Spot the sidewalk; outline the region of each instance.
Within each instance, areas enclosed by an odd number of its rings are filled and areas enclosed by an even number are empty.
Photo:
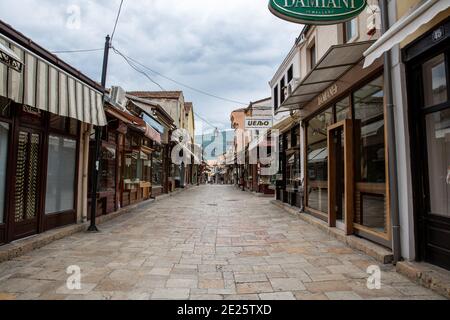
[[[0,247],[0,263],[14,259],[35,250],[43,247],[56,241],[81,232],[86,232],[91,222],[87,221],[87,222],[68,226],[52,230],[7,244]],[[165,194],[160,196],[155,199],[151,199],[135,205],[133,205],[123,208],[116,212],[106,215],[101,216],[96,218],[97,225],[101,225],[107,222],[126,214],[130,214],[139,209],[143,209],[151,206],[154,202],[163,200],[175,196],[184,191],[195,187],[197,186],[189,186],[183,189],[179,189],[169,194]]]

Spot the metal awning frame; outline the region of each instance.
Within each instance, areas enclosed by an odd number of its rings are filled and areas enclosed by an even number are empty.
[[[20,58],[16,55],[14,51],[0,43],[0,61],[12,69],[20,73],[23,69],[23,63]]]
[[[330,61],[338,50],[356,47],[365,47],[369,48],[376,41],[365,41],[363,42],[357,42],[340,45],[331,46],[328,50],[316,65],[305,77],[295,89],[292,95],[288,97],[285,101],[275,112],[277,114],[281,112],[285,112],[291,110],[302,109],[316,97],[347,73],[352,68],[364,59],[363,53],[364,49],[356,59],[351,59],[350,61],[342,63],[334,64]],[[324,71],[331,70],[333,69],[340,69],[336,74],[327,78],[320,77],[321,80],[317,81],[317,77]],[[315,86],[313,90],[307,91],[308,86]]]

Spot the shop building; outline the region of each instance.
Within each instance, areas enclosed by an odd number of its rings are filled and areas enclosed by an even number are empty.
[[[392,248],[392,228],[390,212],[388,169],[388,151],[386,143],[386,107],[384,93],[383,62],[379,59],[369,68],[363,68],[364,60],[363,54],[379,37],[380,30],[368,29],[368,22],[378,12],[363,12],[356,18],[343,24],[324,26],[306,26],[296,41],[293,49],[272,81],[271,80],[275,113],[289,112],[299,122],[284,133],[281,139],[283,180],[286,185],[281,198],[288,198],[287,202],[304,208],[305,212],[327,222],[329,227],[342,229],[345,234],[361,236],[389,248]],[[290,190],[302,195],[302,203],[288,194]]]
[[[186,130],[191,136],[191,142],[193,145],[195,136],[194,113],[193,107],[189,108],[192,104],[186,104],[183,92],[181,91],[159,91],[155,92],[147,91],[138,91],[136,92],[129,92],[130,95],[150,101],[159,105],[166,111],[174,121],[176,128]],[[189,167],[182,165],[174,165],[173,163],[170,178],[172,184],[171,188],[172,192],[176,188],[184,188],[187,184],[189,169]]]
[[[97,215],[108,214],[127,206],[148,200],[168,192],[168,184],[170,164],[168,157],[170,146],[168,139],[171,131],[175,129],[174,122],[166,112],[158,105],[136,97],[125,94],[124,90],[119,87],[113,87],[110,96],[106,96],[108,102],[105,107],[108,123],[103,130],[102,137],[99,185],[99,191],[97,195]],[[91,147],[96,146],[92,140]]]
[[[93,126],[106,126],[106,118],[103,106],[104,88],[8,25],[0,21],[0,227],[0,243],[5,243],[44,232],[51,229],[84,221],[87,212],[89,137]]]
[[[365,66],[369,68],[387,53],[386,67],[392,80],[392,111],[395,128],[390,138],[395,140],[396,152],[396,175],[398,182],[398,207],[400,230],[400,243],[401,257],[408,260],[424,261],[450,270],[450,209],[449,176],[450,160],[448,151],[449,145],[450,75],[450,49],[450,1],[426,0],[387,1],[383,8],[389,19],[389,28],[381,38],[365,52],[366,59]]]

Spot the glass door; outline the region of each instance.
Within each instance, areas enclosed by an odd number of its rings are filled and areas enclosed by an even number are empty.
[[[420,218],[419,222],[421,230],[420,244],[424,260],[439,266],[450,269],[450,114],[448,53],[442,53],[422,62],[420,68],[416,69],[421,74],[423,95],[419,107],[422,134],[421,143],[422,164],[421,173],[423,201],[420,207]]]
[[[41,152],[41,134],[32,130],[20,128],[18,133],[16,147],[16,158],[15,169],[13,211],[13,229],[12,236],[14,240],[32,235],[38,233],[38,224],[40,197],[40,174]]]
[[[333,182],[333,187],[335,190],[335,206],[334,208],[336,216],[336,227],[342,230],[345,230],[345,164],[344,160],[345,154],[345,147],[344,134],[343,127],[339,127],[332,132],[333,140],[332,142],[334,145],[332,149],[334,150],[334,155],[329,156],[334,156],[335,160],[332,162],[334,167],[329,169],[334,170],[334,174],[335,178]]]
[[[329,152],[328,167],[328,191],[329,223],[330,227],[336,227],[342,230],[348,235],[353,234],[354,182],[353,142],[353,129],[352,120],[344,120],[333,125],[328,128],[328,148]]]

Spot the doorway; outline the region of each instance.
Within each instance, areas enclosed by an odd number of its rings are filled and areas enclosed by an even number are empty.
[[[11,240],[15,240],[36,234],[38,233],[40,200],[41,196],[40,183],[41,171],[40,166],[42,162],[41,157],[42,136],[40,132],[32,129],[20,128],[18,131],[15,150],[14,178],[13,189],[14,195],[12,201],[12,213],[11,217],[12,221]]]
[[[354,180],[353,147],[353,129],[351,120],[344,120],[329,127],[328,128],[328,139],[329,161],[328,171],[329,178],[328,182],[329,198],[329,226],[338,228],[344,231],[348,235],[353,234]]]
[[[450,74],[449,67],[450,51],[448,46],[440,50],[433,50],[433,53],[422,58],[410,66],[412,81],[409,88],[412,99],[412,107],[410,111],[414,116],[411,118],[416,127],[414,134],[413,152],[417,152],[418,158],[412,161],[413,165],[415,192],[414,199],[416,211],[416,218],[418,230],[419,259],[450,270]]]

